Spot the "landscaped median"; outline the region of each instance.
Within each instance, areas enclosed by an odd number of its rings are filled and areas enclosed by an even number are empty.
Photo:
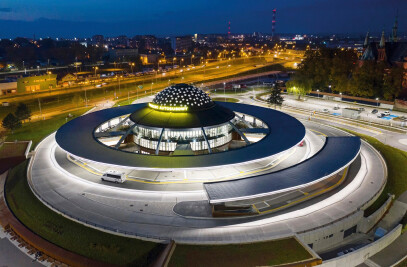
[[[369,216],[382,206],[388,198],[388,194],[394,194],[396,199],[405,191],[407,191],[407,152],[398,149],[382,143],[375,138],[346,129],[340,128],[341,129],[357,136],[359,136],[364,140],[370,144],[377,150],[381,153],[386,162],[388,171],[388,176],[386,185],[383,191],[377,200],[369,207],[365,211],[365,217]]]

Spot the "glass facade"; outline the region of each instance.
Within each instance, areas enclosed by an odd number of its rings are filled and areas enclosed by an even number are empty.
[[[161,151],[166,151],[170,152],[175,150],[178,145],[187,145],[194,151],[204,150],[208,149],[208,146],[201,128],[194,128],[185,130],[173,129],[165,129],[162,136],[159,149]],[[154,128],[150,128],[142,126],[136,126],[133,130],[134,138],[134,142],[138,145],[142,147],[154,150],[156,149],[159,141],[162,129]],[[205,130],[206,135],[211,148],[219,147],[231,141],[232,139],[232,127],[228,124],[223,124],[223,125],[207,128]]]

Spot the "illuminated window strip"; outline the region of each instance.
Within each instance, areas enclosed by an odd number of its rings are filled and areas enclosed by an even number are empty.
[[[149,107],[157,110],[166,111],[187,111],[188,109],[188,107],[173,107],[161,106],[150,103],[149,102]]]

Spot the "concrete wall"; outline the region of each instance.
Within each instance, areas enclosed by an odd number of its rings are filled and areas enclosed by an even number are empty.
[[[400,224],[386,235],[380,239],[370,244],[355,251],[333,259],[325,261],[319,266],[324,267],[333,267],[352,266],[356,266],[362,263],[367,259],[380,251],[392,243],[396,238],[400,236],[402,228],[402,224]]]
[[[391,109],[391,111],[394,107],[394,105],[387,104],[381,103],[380,104],[380,108],[389,109]]]
[[[299,238],[306,244],[312,244],[312,249],[317,252],[325,250],[336,245],[344,240],[344,231],[358,224],[363,218],[363,211],[359,211],[354,214],[337,222],[322,228],[307,232],[298,234]]]
[[[365,233],[366,233],[374,227],[387,211],[391,204],[394,196],[389,196],[389,197],[385,203],[375,212],[368,217],[366,218],[362,218],[362,219],[358,226],[358,231]]]

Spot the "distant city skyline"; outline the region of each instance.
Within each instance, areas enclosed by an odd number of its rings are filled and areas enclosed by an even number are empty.
[[[407,32],[407,21],[406,16],[407,2],[399,0],[343,0],[339,1],[311,0],[272,1],[268,0],[257,0],[255,4],[241,0],[227,0],[219,2],[214,0],[200,1],[139,1],[121,0],[120,4],[107,0],[91,0],[85,1],[77,0],[52,2],[45,0],[3,0],[0,4],[0,38],[13,38],[19,36],[32,38],[34,34],[38,37],[62,37],[66,38],[77,37],[89,37],[95,34],[102,34],[107,36],[147,34],[162,35],[175,35],[199,33],[227,33],[227,23],[231,20],[231,33],[249,33],[254,32],[271,33],[272,9],[277,8],[276,33],[290,33],[313,34],[323,33],[352,34],[361,34],[367,31],[380,33],[383,29],[389,36],[397,11],[399,16],[399,32],[403,33]]]

